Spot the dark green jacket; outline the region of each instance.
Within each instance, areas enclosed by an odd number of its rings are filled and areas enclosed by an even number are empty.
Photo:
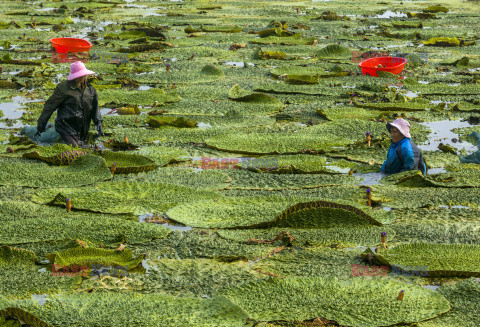
[[[44,108],[37,122],[37,129],[41,132],[43,132],[47,123],[53,112],[58,109],[57,116],[55,123],[55,128],[58,133],[62,135],[68,135],[80,140],[86,141],[87,139],[90,126],[92,119],[96,127],[103,122],[98,106],[98,95],[95,89],[88,81],[87,85],[83,91],[77,86],[74,80],[72,81],[65,81],[57,85],[54,92],[44,104]]]

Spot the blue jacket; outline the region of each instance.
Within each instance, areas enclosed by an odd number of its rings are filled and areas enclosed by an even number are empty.
[[[405,138],[400,141],[396,143],[391,142],[391,144],[388,150],[387,157],[381,168],[381,172],[388,174],[392,174],[408,170],[420,170],[422,174],[426,174],[426,166],[422,156],[421,150],[418,148],[410,138]]]

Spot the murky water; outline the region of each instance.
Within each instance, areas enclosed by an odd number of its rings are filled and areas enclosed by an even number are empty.
[[[182,232],[192,230],[193,228],[189,226],[176,225],[168,223],[164,223],[162,224],[158,224],[173,230]],[[141,215],[139,217],[139,222],[145,222],[146,219],[154,216],[154,214],[148,213],[147,214]]]
[[[434,291],[435,291],[440,287],[442,286],[430,285],[421,285],[422,287],[433,290]]]
[[[452,120],[445,120],[443,121],[429,122],[425,122],[421,123],[421,124],[430,128],[432,132],[429,136],[430,144],[422,145],[417,146],[423,151],[440,151],[438,147],[440,143],[451,145],[453,147],[458,150],[464,149],[469,154],[470,154],[478,150],[476,146],[468,142],[457,141],[457,142],[452,141],[452,139],[458,140],[459,136],[451,130],[458,128],[462,128],[471,127],[472,125],[466,121]]]
[[[39,294],[41,295],[36,294],[32,294],[31,296],[32,300],[38,302],[39,305],[45,305],[47,301],[48,297],[48,294]]]
[[[332,171],[337,172],[344,174],[347,174],[350,170],[350,168],[346,167],[347,168],[331,165],[324,166]]]
[[[385,176],[383,173],[377,172],[373,172],[369,173],[354,173],[352,176],[360,178],[364,178],[362,179],[364,180],[357,185],[374,185],[379,184],[381,179]]]
[[[390,18],[405,18],[408,16],[404,13],[400,12],[395,12],[388,10],[383,13],[383,14],[372,17],[375,18],[379,18],[383,19]]]
[[[470,207],[468,206],[457,205],[453,206],[441,205],[437,206],[440,208],[455,209],[470,209]]]
[[[446,169],[444,168],[430,168],[432,169],[428,169],[427,174],[428,175],[444,173],[446,172]]]
[[[212,126],[211,124],[207,123],[200,122],[198,123],[197,124],[198,128],[203,129],[207,128],[211,128]]]
[[[232,66],[241,67],[245,67],[245,62],[236,62],[231,61],[227,62],[224,62],[225,65]],[[253,63],[247,63],[247,65],[252,67],[255,66]]]

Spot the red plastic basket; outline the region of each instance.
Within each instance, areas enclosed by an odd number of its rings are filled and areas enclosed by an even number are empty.
[[[378,77],[377,71],[385,71],[394,74],[398,74],[402,72],[405,65],[408,61],[406,58],[396,57],[373,57],[375,58],[370,58],[361,62],[359,65],[361,67],[363,75],[369,75]],[[377,67],[378,65],[382,65],[383,67]]]
[[[77,38],[51,38],[50,41],[57,52],[61,53],[78,52],[88,52],[93,45],[88,41],[83,39]]]

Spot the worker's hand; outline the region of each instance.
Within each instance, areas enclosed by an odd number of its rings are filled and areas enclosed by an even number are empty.
[[[106,135],[104,134],[102,125],[101,123],[97,125],[97,128],[98,136],[102,136]]]
[[[45,126],[43,126],[37,125],[37,131],[35,135],[34,136],[34,137],[38,137],[42,134],[41,133],[45,132],[46,129]]]

